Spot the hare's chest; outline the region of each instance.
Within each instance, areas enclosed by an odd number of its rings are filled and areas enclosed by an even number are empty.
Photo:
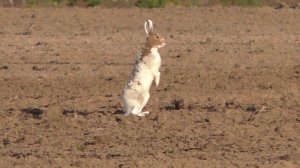
[[[159,52],[157,50],[153,50],[155,51],[152,51],[151,59],[150,63],[151,61],[151,69],[155,70],[159,70],[159,69],[161,65],[161,58]]]

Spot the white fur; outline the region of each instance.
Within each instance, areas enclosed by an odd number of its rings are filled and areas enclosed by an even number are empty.
[[[147,35],[148,35],[150,31],[153,31],[153,24],[151,20],[146,20],[144,24],[145,31]]]
[[[149,53],[141,53],[137,57],[136,63],[133,68],[132,74],[125,87],[123,91],[122,98],[126,110],[125,115],[133,114],[140,116],[144,116],[150,113],[149,111],[142,112],[142,110],[147,103],[150,97],[149,91],[154,79],[156,86],[158,86],[160,81],[160,74],[159,70],[161,65],[161,58],[158,49],[162,47],[166,44],[164,43],[160,45],[151,48]],[[144,23],[146,35],[149,36],[149,32],[153,32],[153,24],[151,20],[148,20]],[[142,54],[147,54],[143,56]]]
[[[152,48],[150,54],[146,57],[144,61],[140,61],[134,66],[133,73],[130,79],[126,85],[123,91],[122,99],[125,106],[126,111],[125,115],[129,115],[131,113],[135,115],[142,116],[149,114],[149,112],[148,111],[142,112],[142,110],[147,103],[150,97],[150,93],[149,92],[152,83],[154,79],[157,87],[159,84],[160,78],[160,74],[159,70],[161,65],[161,58],[157,48]],[[139,60],[141,55],[139,55],[137,59]]]

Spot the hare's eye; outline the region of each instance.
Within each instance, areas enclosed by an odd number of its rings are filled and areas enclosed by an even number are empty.
[[[159,38],[158,34],[155,38],[155,39],[159,39]]]

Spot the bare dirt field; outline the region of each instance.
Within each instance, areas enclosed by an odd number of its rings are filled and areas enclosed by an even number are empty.
[[[122,168],[143,167],[159,168],[200,167],[250,167],[295,168],[300,167],[300,9],[246,8],[223,8],[219,7],[186,9],[169,7],[164,9],[113,9],[91,8],[0,9],[0,162],[1,168],[58,167],[118,167]],[[167,46],[161,49],[161,53],[163,64],[161,70],[161,82],[159,87],[152,86],[150,100],[146,108],[152,113],[148,117],[124,116],[120,96],[121,91],[131,71],[136,55],[143,45],[145,37],[143,25],[145,19],[153,19],[154,29],[167,39]]]

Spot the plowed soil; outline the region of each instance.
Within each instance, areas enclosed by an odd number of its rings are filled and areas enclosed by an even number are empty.
[[[4,168],[17,167],[21,168],[38,167],[129,167],[157,168],[175,167],[250,167],[295,168],[300,166],[300,44],[300,9],[246,8],[223,8],[219,7],[190,9],[169,7],[162,9],[149,9],[55,8],[27,9],[0,9],[0,158],[0,167]],[[152,86],[150,100],[146,108],[152,113],[147,117],[124,116],[120,96],[121,91],[130,74],[136,55],[144,44],[145,36],[143,25],[145,19],[153,19],[154,29],[167,39],[167,45],[160,50],[162,58],[161,81],[159,87]]]

